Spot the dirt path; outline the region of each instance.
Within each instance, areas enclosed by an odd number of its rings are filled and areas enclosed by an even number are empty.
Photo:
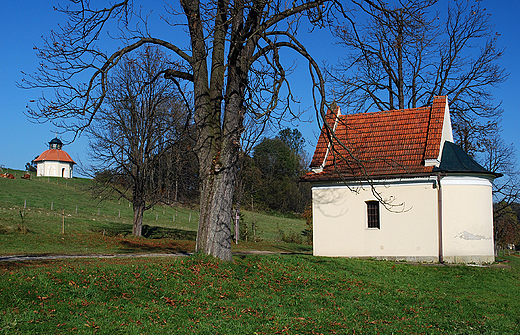
[[[99,255],[95,254],[83,255],[22,255],[4,256],[0,256],[0,262],[23,261],[52,260],[67,259],[101,258],[126,258],[149,257],[181,257],[190,256],[192,253],[166,254],[113,254]]]
[[[18,255],[0,256],[0,262],[27,261],[49,260],[70,259],[74,259],[97,258],[101,259],[118,258],[128,258],[151,257],[183,257],[190,256],[194,253],[177,253],[173,254],[159,253],[145,253],[143,254],[99,254],[77,255]],[[250,251],[244,251],[234,252],[233,255],[248,254],[263,254],[284,253],[286,252],[258,251],[252,250]]]

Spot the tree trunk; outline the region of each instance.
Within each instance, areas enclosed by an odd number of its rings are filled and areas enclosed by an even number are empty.
[[[240,96],[230,98],[226,105],[223,136],[220,149],[213,158],[209,167],[206,161],[205,166],[205,171],[201,195],[200,204],[200,214],[196,250],[214,256],[223,260],[231,260],[231,245],[233,214],[233,199],[238,171],[240,127],[242,121],[240,108],[242,100]]]
[[[224,260],[231,260],[231,245],[233,214],[233,199],[238,171],[240,134],[243,126],[243,107],[245,74],[239,70],[239,66],[230,66],[227,86],[228,98],[225,105],[224,118],[222,125],[222,137],[220,141],[215,141],[211,152],[215,152],[211,161],[206,160],[203,164],[200,158],[201,164],[201,176],[205,177],[202,182],[203,183],[200,202],[201,205],[197,238],[197,250]]]
[[[142,201],[134,201],[133,204],[134,217],[133,222],[133,235],[139,237],[143,236],[142,235],[143,216],[145,209],[145,203]]]
[[[219,258],[225,260],[231,260],[231,235],[232,213],[232,202],[233,198],[236,174],[236,169],[232,167],[219,171],[215,175],[204,182],[200,202],[201,206],[200,211],[196,250]]]
[[[403,54],[403,33],[404,35],[403,28],[404,30],[403,24],[402,11],[398,9],[397,26],[398,27],[397,34],[397,42],[396,40],[397,48],[397,54],[398,72],[397,85],[398,93],[399,109],[404,109],[404,78],[403,61],[404,63]]]

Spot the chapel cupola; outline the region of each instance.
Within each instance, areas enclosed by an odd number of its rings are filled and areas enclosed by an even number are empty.
[[[49,142],[49,149],[54,149],[61,150],[63,145],[62,141],[60,140],[57,137],[53,139]]]

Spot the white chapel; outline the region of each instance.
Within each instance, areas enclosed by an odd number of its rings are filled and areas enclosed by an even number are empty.
[[[37,176],[42,177],[48,176],[49,177],[73,178],[73,167],[76,163],[72,159],[69,154],[62,149],[63,143],[56,137],[49,142],[49,149],[40,154],[34,161],[37,165]]]

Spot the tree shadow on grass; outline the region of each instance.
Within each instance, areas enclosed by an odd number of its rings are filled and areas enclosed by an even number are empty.
[[[122,240],[120,243],[124,250],[119,250],[124,253],[145,252],[154,253],[161,252],[159,253],[178,254],[186,254],[193,253],[195,249],[195,245],[194,241],[187,241],[179,240],[173,241],[171,240],[163,241],[143,239],[134,239],[130,240]]]
[[[169,239],[182,240],[195,241],[197,232],[180,229],[155,226],[143,225],[142,230],[142,236],[147,239]],[[132,235],[132,225],[123,223],[111,222],[112,223],[101,225],[96,225],[95,227],[91,227],[91,230],[96,232],[101,233],[105,236],[127,236]]]
[[[104,236],[113,237],[118,238],[117,242],[121,247],[118,252],[127,253],[140,253],[144,252],[157,253],[179,253],[184,254],[193,252],[195,248],[196,232],[186,230],[156,226],[143,225],[142,232],[142,237],[139,238],[132,236],[132,225],[118,222],[111,222],[109,223],[99,224],[90,227],[91,230]]]
[[[167,238],[181,240],[188,240],[195,241],[196,239],[197,232],[173,228],[169,228],[154,226],[143,225],[142,233],[143,237],[151,239],[160,239]]]
[[[308,254],[312,254],[312,246],[307,245],[297,244],[292,243],[286,246],[282,245],[277,245],[277,249],[284,252],[292,254],[303,254],[301,255]]]

